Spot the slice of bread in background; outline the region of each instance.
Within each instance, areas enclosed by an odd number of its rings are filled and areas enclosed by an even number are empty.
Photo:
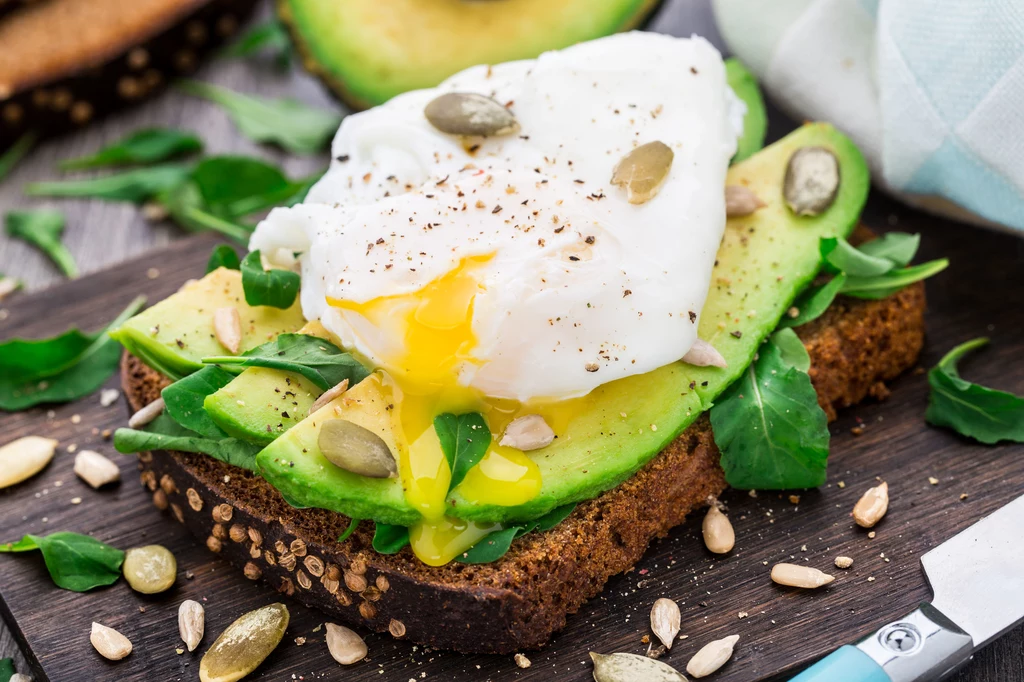
[[[336,542],[350,520],[331,511],[291,508],[270,485],[258,477],[202,455],[161,452],[141,454],[142,479],[156,506],[186,525],[197,538],[253,579],[262,579],[305,604],[327,612],[348,623],[391,632],[414,641],[463,652],[506,653],[542,646],[586,600],[600,593],[609,578],[634,566],[653,539],[662,536],[726,487],[706,414],[628,481],[590,501],[580,503],[568,519],[549,532],[524,535],[498,562],[481,565],[452,564],[436,568],[422,565],[408,549],[388,557],[372,551],[373,523],[365,522],[343,543]],[[821,318],[796,330],[811,356],[811,378],[831,422],[839,409],[870,397],[883,398],[887,393],[884,383],[912,366],[923,346],[925,298],[920,282],[882,301],[837,300]],[[127,354],[122,361],[122,386],[133,411],[156,398],[168,380]]]

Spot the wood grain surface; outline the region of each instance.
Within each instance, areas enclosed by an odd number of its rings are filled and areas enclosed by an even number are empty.
[[[318,614],[290,603],[294,620],[284,643],[251,679],[420,680],[591,679],[587,650],[643,652],[649,606],[662,595],[679,601],[685,635],[664,660],[680,668],[705,641],[733,633],[742,636],[735,657],[713,680],[763,680],[852,639],[909,610],[929,595],[917,562],[921,553],[1024,491],[1024,447],[981,447],[922,423],[927,389],[924,376],[911,374],[895,382],[887,403],[849,409],[834,426],[833,458],[827,487],[802,494],[798,506],[775,494],[726,494],[737,533],[737,550],[723,561],[706,554],[699,539],[699,523],[691,521],[654,546],[636,570],[611,581],[603,596],[587,605],[545,651],[528,653],[533,667],[521,671],[509,657],[467,657],[429,651],[370,634],[370,661],[343,672],[327,657]],[[176,654],[175,609],[184,598],[203,600],[209,612],[206,645],[240,612],[281,598],[273,590],[247,582],[153,509],[137,482],[134,459],[118,456],[98,432],[125,424],[124,406],[101,408],[96,395],[75,404],[3,416],[3,442],[32,433],[61,439],[61,454],[40,477],[0,494],[0,540],[63,529],[83,531],[122,547],[160,541],[177,554],[181,570],[176,588],[157,598],[140,597],[122,583],[84,596],[53,589],[38,557],[0,557],[0,609],[11,630],[0,625],[0,657],[15,655],[20,671],[28,663],[37,680],[195,680],[198,656]],[[0,188],[0,208],[54,206],[69,214],[67,243],[87,273],[160,246],[144,258],[35,296],[20,294],[5,302],[0,337],[50,335],[75,322],[91,329],[110,319],[140,290],[156,301],[202,270],[212,238],[177,240],[184,235],[171,225],[145,223],[133,206],[84,201],[32,201],[19,196],[22,182],[55,178],[54,161],[88,152],[144,125],[179,126],[199,131],[213,152],[240,152],[280,160],[294,176],[322,167],[326,157],[289,158],[241,139],[221,111],[173,92],[82,133],[44,143]],[[924,233],[921,258],[949,255],[954,266],[930,284],[929,341],[921,365],[928,368],[953,344],[983,334],[993,336],[993,346],[964,365],[968,378],[1024,393],[1021,330],[1024,323],[1023,241],[931,218],[875,194],[864,217],[870,225]],[[331,106],[326,95],[305,76],[250,63],[215,62],[199,77],[252,93],[296,96],[310,103]],[[1019,628],[979,654],[956,682],[1024,680],[1024,629]],[[667,1],[648,28],[678,35],[701,34],[720,45],[707,1]],[[73,475],[70,445],[98,450],[118,460],[125,482],[109,491],[93,492]],[[772,562],[799,560],[839,574],[835,583],[816,594],[795,593],[772,586],[766,574]],[[34,289],[61,279],[37,252],[0,234],[0,271],[21,277]],[[890,482],[893,502],[873,541],[848,520],[849,508],[878,475]],[[89,623],[94,619],[122,629],[135,641],[135,653],[119,665],[103,662],[88,645]],[[830,568],[838,553],[856,558],[847,573]],[[774,137],[790,125],[773,113]],[[855,438],[849,430],[863,422],[866,432]]]

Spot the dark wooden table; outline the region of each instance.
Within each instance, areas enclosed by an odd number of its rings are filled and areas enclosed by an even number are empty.
[[[56,160],[85,153],[142,126],[163,125],[194,129],[206,140],[210,152],[235,152],[259,155],[278,161],[296,177],[325,165],[326,157],[287,157],[275,151],[259,147],[239,136],[223,113],[208,104],[171,91],[137,109],[118,115],[84,132],[44,143],[0,187],[0,209],[55,206],[68,214],[67,244],[86,273],[105,268],[185,236],[172,225],[147,223],[133,206],[89,201],[33,201],[20,196],[20,186],[25,182],[54,178]],[[1024,260],[1024,242],[1007,237],[974,232],[975,228],[937,221],[879,196],[873,196],[866,217],[871,224],[923,231],[927,247],[930,228],[941,234],[944,243],[957,242],[956,231],[962,229],[968,240],[989,240],[1000,253],[1002,265],[1007,268],[1003,287],[1024,287],[1017,273]],[[270,66],[245,62],[218,62],[206,66],[199,77],[243,91],[275,96],[287,94],[321,106],[336,106],[317,84],[300,72],[278,73]],[[974,662],[955,678],[958,682],[1024,680],[1024,629],[1019,628],[980,653]],[[678,35],[703,34],[721,47],[707,0],[668,0],[649,28]],[[32,290],[60,282],[60,274],[37,252],[0,234],[0,272],[23,278]],[[957,267],[938,288],[941,312],[956,316],[957,305],[967,310],[981,298],[1002,296],[995,288],[980,292],[969,278],[951,279],[986,266],[980,262]],[[0,657],[14,656],[21,671],[26,664],[7,628],[0,621]],[[975,333],[1019,334],[1005,326],[1023,319],[1018,310],[1013,318],[996,315],[988,322],[993,329],[977,329]],[[692,522],[672,535],[671,541],[682,551],[694,544],[696,528]],[[936,337],[934,329],[926,359],[933,362],[941,350],[961,339]],[[615,580],[610,590],[637,591],[644,579],[635,574]],[[864,454],[873,449],[886,450],[887,444],[868,435],[851,448]],[[922,397],[921,378],[897,381],[897,390],[911,391],[914,399]],[[1017,375],[1017,386],[1005,384],[1010,368],[1005,372],[992,372],[978,379],[1005,380],[1001,385],[1021,391],[1023,378]],[[880,420],[893,413],[873,405],[855,413]],[[889,570],[912,571],[917,557],[903,557]],[[780,134],[792,124],[773,114],[773,133]],[[842,430],[853,417],[847,414],[837,429],[837,445],[850,439]],[[970,490],[972,504],[986,505],[982,490]],[[216,573],[219,563],[211,557],[202,568]],[[1024,468],[1018,448],[1017,459],[1000,466]],[[842,463],[838,464],[829,480],[843,479]],[[10,326],[0,318],[0,337],[8,337]],[[790,537],[779,552],[798,551]],[[848,472],[850,480],[863,478],[868,472],[859,470]],[[975,512],[956,510],[963,524]],[[4,423],[15,427],[16,417],[3,416]],[[907,458],[929,457],[928,453],[916,452]],[[938,501],[948,505],[952,490]],[[399,678],[381,675],[381,679],[407,679],[403,672]],[[947,461],[943,465],[955,472],[956,466]],[[734,493],[735,504],[747,504]],[[699,620],[689,625],[697,634]],[[75,406],[58,410],[70,414]],[[922,497],[921,504],[937,503]],[[25,315],[14,316],[24,325]],[[713,589],[728,589],[716,582]],[[543,662],[543,653],[533,658]],[[58,611],[47,617],[60,618]],[[153,261],[159,270],[160,257]],[[467,670],[465,679],[474,679]],[[837,608],[835,618],[843,617]]]

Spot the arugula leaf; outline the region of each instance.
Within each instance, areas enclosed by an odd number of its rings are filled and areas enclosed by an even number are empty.
[[[45,253],[69,279],[78,277],[79,271],[74,259],[61,240],[65,225],[65,216],[58,211],[46,210],[18,211],[7,213],[5,217],[5,229],[8,235],[28,242]]]
[[[262,447],[234,438],[205,438],[175,422],[172,417],[164,413],[141,430],[126,428],[120,428],[115,431],[113,440],[116,451],[126,454],[158,450],[178,451],[205,454],[228,464],[252,471],[257,471],[255,457]]]
[[[774,334],[760,349],[757,358],[739,379],[725,391],[710,411],[714,439],[721,452],[721,462],[728,484],[740,489],[780,489],[817,487],[825,481],[830,436],[825,413],[818,404],[817,395],[806,372],[800,368],[809,366],[807,355],[792,329],[782,329]]]
[[[226,244],[221,244],[214,247],[209,257],[206,269],[206,275],[221,267],[236,270],[240,270],[240,260],[234,248]]]
[[[247,95],[207,83],[187,79],[179,84],[180,89],[189,94],[208,99],[224,108],[235,124],[244,135],[257,142],[273,142],[292,153],[314,153],[323,149],[331,139],[338,127],[342,117],[339,113],[313,108],[291,99],[266,99]]]
[[[15,673],[13,662],[13,659],[9,658],[0,659],[0,682],[9,682]]]
[[[240,367],[264,367],[297,373],[308,379],[323,390],[327,390],[347,379],[350,386],[355,386],[370,374],[355,358],[325,339],[304,334],[286,333],[239,356],[218,356],[202,358],[203,363]]]
[[[375,551],[379,553],[388,555],[397,553],[410,543],[408,527],[388,524],[376,523],[372,545]]]
[[[490,563],[499,559],[507,553],[513,540],[531,532],[544,532],[552,529],[569,516],[576,507],[576,503],[571,503],[556,508],[539,518],[524,524],[519,524],[490,533],[461,555],[455,559],[462,563],[476,564]]]
[[[251,306],[263,305],[285,309],[293,305],[299,290],[301,279],[298,273],[288,270],[278,269],[264,270],[260,256],[260,251],[256,250],[249,253],[240,265],[244,295],[247,303]]]
[[[239,156],[218,156],[201,161],[192,173],[192,179],[197,185],[205,205],[213,214],[231,219],[241,217],[271,207],[286,204],[296,195],[309,187],[320,175],[298,181],[290,181],[280,169],[255,158]]]
[[[145,297],[139,296],[103,330],[94,334],[85,334],[74,328],[56,337],[38,340],[12,339],[0,344],[0,409],[14,411],[49,402],[67,402],[87,395],[99,388],[116,369],[121,355],[121,346],[108,335],[107,331],[116,328],[138,311],[145,302]]]
[[[842,272],[852,276],[874,276],[883,274],[892,269],[894,263],[886,258],[873,256],[866,253],[853,246],[841,237],[821,238],[820,251],[827,265],[831,266],[833,272]]]
[[[236,375],[211,365],[180,379],[162,390],[161,395],[165,402],[166,411],[178,424],[207,438],[222,439],[228,436],[209,416],[204,407],[205,398],[231,382]]]
[[[163,192],[157,197],[157,201],[164,206],[178,225],[189,231],[215,231],[241,244],[247,244],[254,227],[231,221],[217,216],[207,211],[198,186],[193,181],[187,181]]]
[[[226,48],[221,52],[221,56],[231,58],[247,57],[264,50],[271,50],[278,68],[285,69],[289,67],[291,59],[291,42],[285,27],[279,20],[271,20],[254,26],[231,45]]]
[[[846,282],[847,275],[840,273],[824,284],[810,287],[802,292],[794,302],[792,308],[798,312],[793,318],[787,315],[779,322],[779,327],[788,328],[800,326],[820,317],[828,308]]]
[[[960,344],[947,353],[929,373],[928,378],[931,388],[926,420],[933,425],[950,427],[960,434],[987,444],[992,444],[1005,440],[1024,443],[1024,397],[972,383],[961,378],[958,369],[958,363],[966,354],[987,344],[990,339],[982,337]]]
[[[164,128],[151,128],[137,131],[90,156],[66,160],[60,163],[60,168],[67,170],[154,163],[202,150],[203,142],[192,133]]]
[[[25,186],[24,191],[28,196],[75,197],[94,198],[113,201],[124,201],[140,203],[185,182],[190,175],[190,166],[181,164],[162,164],[150,167],[134,169],[101,177],[87,179],[32,183]]]
[[[884,258],[890,261],[895,267],[904,267],[908,265],[916,253],[920,243],[920,234],[912,234],[900,232],[890,232],[870,241],[864,243],[857,247],[859,251],[870,256]]]
[[[451,475],[449,491],[461,483],[471,468],[477,464],[486,454],[492,439],[491,433],[482,416],[477,413],[469,413],[456,416],[450,413],[444,413],[434,418],[434,427],[450,469]]]
[[[944,258],[909,267],[894,269],[884,275],[873,277],[849,277],[840,290],[841,294],[862,299],[877,300],[889,296],[916,282],[926,279],[946,269],[949,264],[949,260]]]
[[[0,180],[2,180],[31,149],[39,137],[35,132],[29,131],[17,139],[0,157]]]
[[[121,574],[120,569],[125,556],[124,552],[85,535],[68,532],[57,532],[46,536],[27,535],[19,542],[0,546],[0,553],[40,550],[53,582],[60,588],[76,592],[85,592],[97,587],[109,585],[117,581]]]
[[[341,543],[348,539],[355,531],[358,527],[362,519],[351,518],[348,526],[344,532],[338,537],[337,542]]]

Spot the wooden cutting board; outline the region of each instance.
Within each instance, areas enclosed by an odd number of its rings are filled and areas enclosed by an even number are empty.
[[[462,656],[429,649],[367,633],[370,660],[341,671],[327,653],[318,613],[288,601],[293,620],[283,643],[251,679],[276,680],[591,680],[588,651],[644,653],[651,603],[663,596],[677,600],[683,610],[682,639],[663,660],[681,669],[702,644],[733,633],[741,636],[734,658],[713,679],[719,681],[762,680],[795,668],[909,611],[930,595],[918,562],[922,553],[1024,492],[1024,446],[984,447],[925,424],[926,375],[913,371],[892,383],[888,401],[847,409],[835,424],[828,483],[819,490],[798,491],[798,504],[788,494],[729,492],[724,497],[737,532],[736,550],[725,559],[709,555],[701,542],[696,518],[652,546],[637,568],[610,581],[603,595],[587,604],[545,650],[527,653],[533,666],[520,670],[509,656]],[[121,548],[160,542],[177,554],[180,572],[173,590],[153,598],[135,594],[123,583],[81,595],[53,588],[38,556],[0,556],[0,609],[29,658],[37,681],[105,681],[196,680],[200,654],[240,613],[283,598],[269,587],[248,581],[191,539],[183,528],[155,509],[139,484],[134,458],[117,455],[101,431],[124,425],[127,413],[122,401],[104,409],[95,394],[79,403],[4,415],[1,443],[31,433],[60,439],[59,455],[41,476],[0,494],[0,541],[61,530],[83,531]],[[874,195],[864,219],[870,225],[924,233],[920,259],[949,256],[953,266],[929,283],[928,341],[920,366],[927,369],[954,344],[983,334],[994,343],[964,365],[967,378],[1024,393],[1024,287],[1019,280],[1024,241],[917,214]],[[34,295],[14,297],[0,326],[0,338],[49,336],[74,323],[88,329],[100,328],[141,291],[154,302],[173,292],[185,279],[201,276],[213,238],[200,235],[118,267]],[[94,492],[73,475],[71,448],[100,450],[120,463],[124,481],[111,491]],[[835,573],[835,583],[814,593],[778,588],[769,579],[769,566],[780,561],[804,563]],[[878,477],[890,483],[891,505],[873,540],[848,517],[854,502]],[[207,637],[196,654],[177,654],[176,608],[187,597],[206,604]],[[133,655],[116,665],[100,659],[88,644],[93,619],[117,628],[134,640]],[[838,554],[855,558],[847,572],[831,567]]]

